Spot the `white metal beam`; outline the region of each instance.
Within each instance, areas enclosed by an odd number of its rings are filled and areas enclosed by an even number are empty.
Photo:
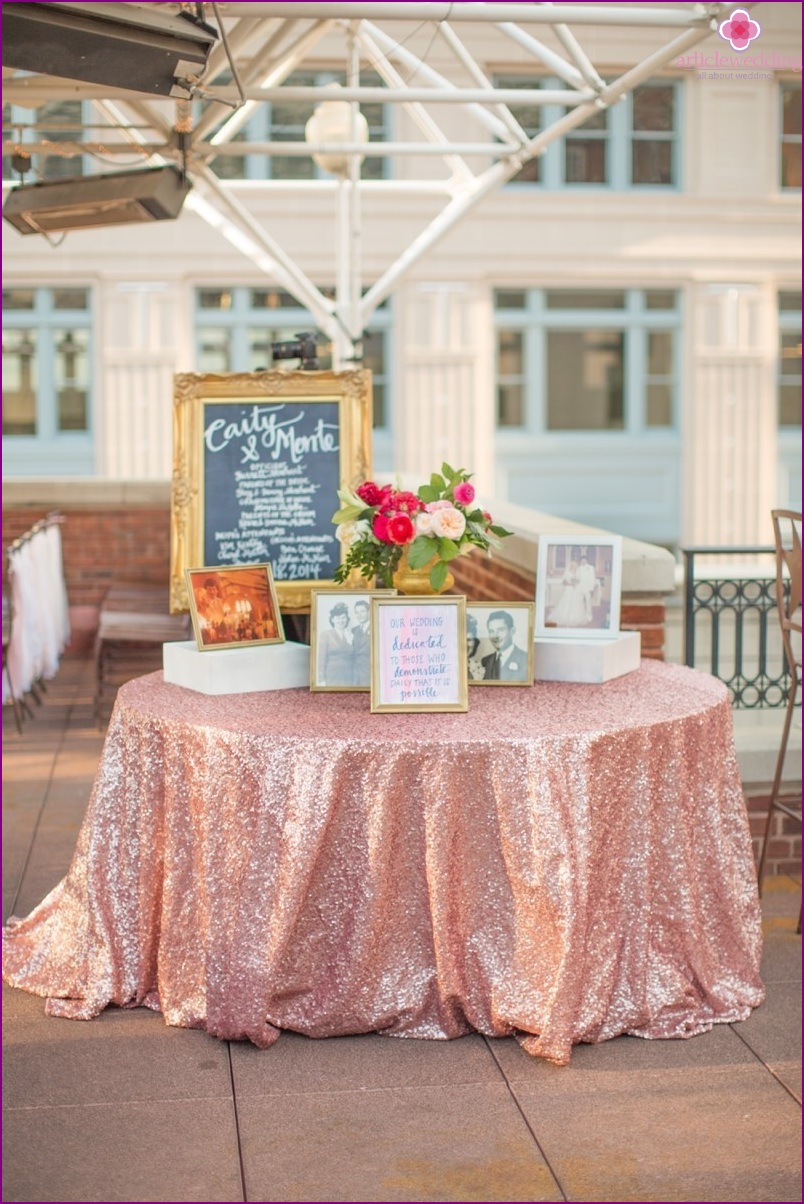
[[[348,0],[338,3],[338,17],[345,19],[398,20],[417,24],[428,21],[475,22],[489,22],[512,21],[521,23],[544,24],[566,23],[587,25],[646,26],[673,28],[696,27],[707,23],[713,10],[726,9],[726,5],[698,4],[684,4],[673,8],[655,5],[628,4],[619,6],[593,3],[557,4],[550,9],[541,4],[473,3],[376,3]],[[276,16],[323,18],[332,16],[333,4],[309,2],[293,3],[226,3],[221,15],[258,18]]]

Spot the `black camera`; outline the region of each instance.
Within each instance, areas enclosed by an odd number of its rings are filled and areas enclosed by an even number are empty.
[[[297,332],[293,340],[271,343],[272,357],[274,361],[279,360],[300,359],[299,367],[303,370],[317,370],[319,366],[317,358],[317,349],[315,332]]]

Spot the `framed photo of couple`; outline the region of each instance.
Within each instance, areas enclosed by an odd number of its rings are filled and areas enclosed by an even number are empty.
[[[310,666],[310,688],[312,692],[336,692],[369,691],[371,684],[371,598],[396,596],[396,590],[347,590],[342,589],[315,589],[311,591]]]
[[[536,637],[560,637],[570,639],[599,639],[616,638],[619,634],[622,564],[622,538],[615,536],[589,537],[541,536],[539,540],[536,597]]]

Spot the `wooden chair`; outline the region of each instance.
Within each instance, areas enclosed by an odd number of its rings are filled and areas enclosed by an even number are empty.
[[[775,539],[776,561],[776,600],[785,656],[790,674],[790,685],[785,719],[770,796],[767,819],[758,868],[759,891],[761,895],[774,814],[778,811],[801,824],[801,790],[794,794],[782,794],[781,787],[789,734],[797,702],[802,670],[802,550],[801,541],[802,513],[786,510],[773,510],[772,515]],[[800,912],[797,931],[801,933],[801,916]]]

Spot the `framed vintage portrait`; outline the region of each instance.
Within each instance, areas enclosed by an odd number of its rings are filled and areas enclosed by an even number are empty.
[[[467,628],[466,639],[468,684],[490,686],[529,686],[533,684],[534,670],[533,651],[535,606],[532,602],[467,602]]]
[[[376,597],[396,597],[396,590],[359,591],[341,588],[328,590],[311,590],[310,635],[310,689],[314,692],[370,691],[371,682],[371,600]]]
[[[619,635],[622,560],[622,539],[618,536],[572,538],[553,536],[540,536],[538,554],[535,637],[553,636],[568,638],[612,638]]]
[[[363,369],[343,371],[272,371],[241,374],[182,374],[175,376],[173,423],[173,470],[171,504],[171,611],[187,610],[185,569],[200,564],[223,568],[229,564],[270,563],[280,604],[287,611],[308,609],[311,588],[334,585],[334,574],[345,555],[331,519],[338,506],[337,491],[344,482],[353,486],[370,477],[371,373]]]
[[[372,598],[371,712],[403,712],[468,711],[466,645],[466,598],[461,595],[436,596],[395,596]]]
[[[285,642],[284,632],[270,565],[266,564],[223,567],[209,566],[186,570],[186,582],[191,615],[198,648],[202,651]]]

